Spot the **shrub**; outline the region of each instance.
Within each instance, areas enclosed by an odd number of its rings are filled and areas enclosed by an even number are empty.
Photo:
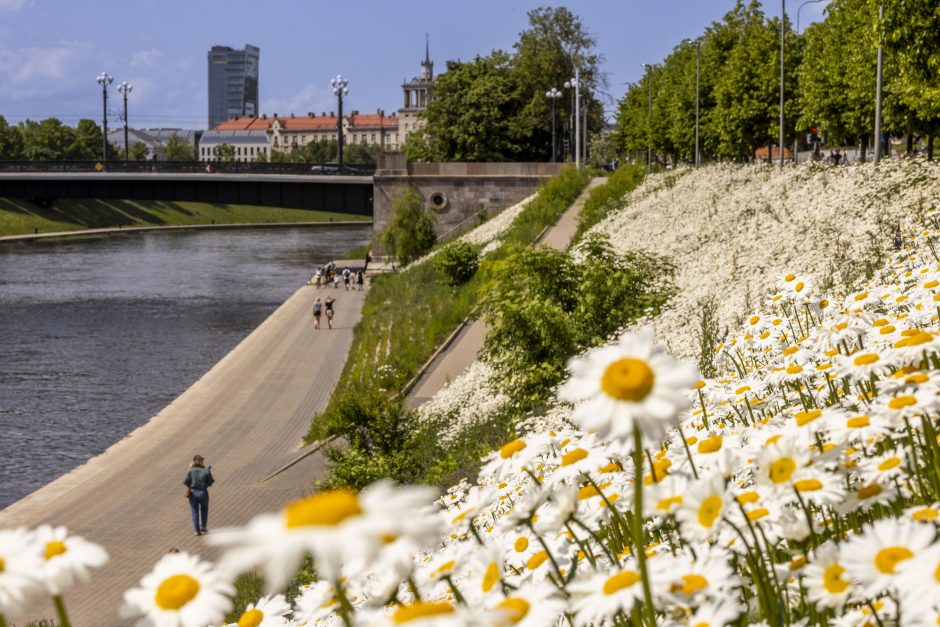
[[[434,264],[445,284],[454,287],[464,284],[472,278],[479,266],[480,248],[460,240],[456,240],[443,247],[434,259]]]
[[[429,252],[436,241],[433,218],[424,211],[422,199],[414,189],[408,188],[395,197],[392,203],[393,216],[386,230],[382,235],[383,243],[391,254],[398,260],[400,264],[405,265]]]
[[[642,182],[646,174],[646,166],[637,164],[625,164],[609,175],[606,183],[593,189],[589,195],[580,213],[578,228],[575,237],[576,242],[588,229],[601,221],[613,211],[622,208],[626,201],[626,195]]]

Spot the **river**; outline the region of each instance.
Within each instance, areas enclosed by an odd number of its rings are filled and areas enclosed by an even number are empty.
[[[8,505],[96,455],[146,421],[183,392],[233,348],[305,282],[317,266],[369,241],[371,226],[343,228],[300,228],[152,233],[22,244],[0,244],[0,509]]]

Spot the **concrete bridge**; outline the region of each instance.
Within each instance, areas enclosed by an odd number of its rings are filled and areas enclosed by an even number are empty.
[[[373,176],[293,174],[178,172],[44,172],[0,172],[0,197],[29,199],[40,204],[63,198],[81,198],[202,202],[220,204],[242,204],[336,212],[371,216],[373,212]]]

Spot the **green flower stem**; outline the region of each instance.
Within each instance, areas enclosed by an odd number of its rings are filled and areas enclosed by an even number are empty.
[[[649,627],[656,627],[655,609],[653,603],[651,589],[646,561],[643,525],[644,518],[643,513],[643,455],[642,434],[638,425],[634,424],[634,444],[632,455],[635,467],[634,490],[634,514],[632,518],[634,541],[634,548],[640,573],[644,596],[644,607]]]
[[[703,423],[706,431],[710,430],[708,419],[705,400],[702,392],[700,388],[696,390],[701,404],[702,409]]]
[[[0,627],[7,627],[7,623],[3,615],[1,613],[0,615]]]
[[[60,627],[71,627],[63,600],[61,595],[55,595],[52,597],[58,618]]]
[[[698,480],[699,476],[686,439],[683,431],[681,425],[677,427],[688,459],[690,463],[691,470],[695,479]]]
[[[818,539],[815,530],[811,514],[800,493],[796,486],[794,484],[793,488],[797,499],[805,515],[806,521],[808,525],[812,543],[812,548],[815,549],[818,545]]]
[[[527,522],[527,526],[536,538],[546,553],[551,563],[558,578],[558,586],[560,589],[564,589],[564,577],[558,564],[547,544],[543,539],[540,534],[537,533],[532,523],[530,518]]]

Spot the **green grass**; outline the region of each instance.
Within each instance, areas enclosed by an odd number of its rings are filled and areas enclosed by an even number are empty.
[[[215,204],[192,202],[79,199],[60,199],[48,207],[41,207],[25,200],[0,198],[0,236],[24,234],[82,230],[94,228],[225,224],[350,221],[370,221],[371,217],[328,212],[258,206]]]

